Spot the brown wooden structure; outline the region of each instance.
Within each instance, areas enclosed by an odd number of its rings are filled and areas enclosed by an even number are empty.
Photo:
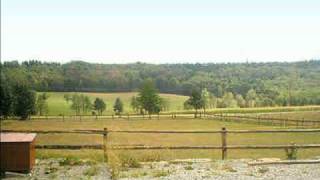
[[[1,171],[2,173],[7,171],[28,173],[32,169],[35,164],[35,140],[36,134],[34,133],[1,133],[1,139],[0,137],[1,147]]]

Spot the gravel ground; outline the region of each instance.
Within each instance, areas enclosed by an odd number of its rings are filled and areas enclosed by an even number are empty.
[[[179,160],[168,162],[145,163],[141,169],[133,169],[122,173],[122,180],[131,180],[135,179],[140,180],[154,179],[173,180],[195,180],[199,179],[226,180],[232,180],[237,179],[242,180],[264,179],[268,180],[272,179],[291,180],[320,180],[320,164],[273,165],[269,165],[249,166],[248,163],[253,161],[249,159],[219,161],[212,161],[208,159],[199,159],[195,160]]]
[[[194,180],[201,179],[228,180],[232,179],[249,180],[258,179],[301,180],[320,180],[320,164],[306,164],[284,165],[269,165],[249,166],[248,163],[254,161],[250,159],[227,160],[225,161],[205,159],[188,159],[186,160],[180,160],[142,163],[142,168],[131,168],[121,172],[119,178],[122,180],[150,180],[154,179],[169,180]],[[107,166],[103,163],[95,163],[83,161],[79,162],[69,162],[62,159],[48,159],[44,160],[37,160],[34,170],[29,175],[20,175],[8,173],[5,179],[76,179],[101,179],[106,180],[111,179]],[[264,159],[261,161],[273,161],[279,159]]]
[[[66,179],[71,180],[79,180],[83,179],[84,180],[89,179],[106,180],[111,179],[107,166],[103,163],[93,163],[89,161],[67,161],[64,159],[48,159],[44,160],[36,160],[36,165],[34,169],[28,174],[6,173],[6,179],[31,180],[57,179],[62,180]]]

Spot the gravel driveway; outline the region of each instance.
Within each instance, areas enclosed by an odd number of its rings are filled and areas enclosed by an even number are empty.
[[[121,172],[119,179],[124,180],[150,180],[154,179],[169,180],[198,180],[202,179],[223,180],[233,180],[235,179],[244,180],[263,179],[268,180],[272,179],[291,180],[320,180],[320,164],[305,164],[283,165],[265,165],[251,166],[247,163],[254,161],[250,159],[226,160],[227,161],[204,159],[189,159],[185,160],[180,160],[142,163],[142,168],[131,168]],[[107,166],[103,163],[93,163],[82,161],[84,162],[73,164],[63,164],[61,159],[48,159],[44,160],[38,160],[34,169],[29,175],[20,175],[7,173],[7,177],[5,179],[40,179],[96,179],[106,180],[111,179]]]
[[[135,179],[140,180],[154,179],[173,180],[198,180],[202,179],[223,180],[232,180],[236,179],[243,180],[263,179],[268,180],[272,179],[291,180],[320,180],[320,164],[306,164],[284,165],[269,165],[249,166],[248,163],[253,161],[249,159],[219,161],[212,161],[208,159],[198,159],[194,160],[179,160],[168,162],[145,163],[141,169],[132,169],[123,173],[123,180],[131,180]]]

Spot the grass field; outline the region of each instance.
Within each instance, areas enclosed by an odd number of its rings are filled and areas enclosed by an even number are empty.
[[[320,111],[301,111],[299,112],[284,112],[266,113],[261,113],[251,114],[249,115],[256,116],[267,118],[275,118],[286,119],[303,120],[316,120],[320,121]]]
[[[292,106],[293,107],[268,107],[246,108],[226,108],[208,109],[207,112],[210,113],[253,113],[276,112],[288,112],[307,111],[311,111],[320,110],[320,106],[300,106],[296,107]],[[124,104],[124,114],[129,113],[134,113],[130,105],[131,97],[138,94],[134,92],[114,93],[92,93],[86,92],[85,95],[89,96],[92,102],[93,102],[96,97],[102,98],[107,104],[107,109],[103,113],[103,115],[109,115],[113,114],[113,105],[116,98],[119,97],[121,98]],[[74,111],[70,109],[71,102],[67,103],[64,98],[64,94],[68,94],[72,95],[74,92],[48,92],[47,94],[49,95],[48,102],[49,110],[48,115],[75,115]],[[160,112],[163,114],[174,112],[183,114],[188,113],[193,113],[193,110],[183,110],[183,103],[189,98],[186,96],[171,94],[160,94],[160,96],[166,99],[169,103],[169,112]],[[87,115],[91,115],[91,112],[88,112]]]
[[[106,111],[102,114],[107,115],[109,115],[113,113],[113,105],[117,97],[120,97],[124,104],[124,113],[132,113],[133,111],[130,105],[131,99],[132,96],[136,96],[138,94],[134,92],[128,92],[126,93],[82,93],[82,94],[89,96],[92,102],[94,101],[96,97],[102,98],[106,103],[107,106]],[[61,114],[68,115],[74,115],[74,111],[70,110],[71,102],[67,103],[64,98],[64,94],[68,94],[72,95],[74,93],[72,92],[49,92],[47,93],[49,96],[48,101],[49,111],[48,115],[57,115]],[[161,97],[166,99],[169,103],[169,110],[171,111],[175,111],[182,110],[184,101],[189,97],[185,96],[171,94],[160,94]],[[92,112],[88,112],[89,115]]]
[[[225,122],[214,120],[183,118],[176,118],[178,119],[144,120],[140,119],[132,120],[88,120],[80,122],[74,120],[70,120],[63,122],[60,120],[47,120],[15,121],[10,120],[2,121],[1,124],[2,129],[27,130],[61,130],[84,129],[103,129],[103,127],[113,130],[218,130],[225,126],[228,129],[276,129],[276,127],[232,122]],[[108,138],[108,143],[114,145],[125,145],[123,144],[140,145],[220,145],[221,139],[220,134],[139,134],[111,133]],[[263,144],[267,145],[272,144],[288,144],[292,142],[299,144],[320,143],[320,133],[286,133],[284,134],[232,134],[228,135],[228,144],[231,145]],[[220,150],[154,150],[138,150],[136,151],[116,151],[115,154],[121,153],[130,154],[142,160],[148,160],[156,157],[162,159],[191,158],[220,158]],[[98,135],[64,134],[38,134],[37,141],[38,144],[102,144],[102,137]],[[94,150],[37,150],[37,157],[41,157],[45,158],[49,157],[76,156],[82,158],[92,158],[97,160],[101,160],[103,155],[102,151]],[[284,150],[233,150],[228,153],[228,158],[246,158],[269,157],[276,157],[285,158]],[[307,158],[320,155],[319,149],[310,149],[308,150],[299,150],[298,157],[303,158]]]

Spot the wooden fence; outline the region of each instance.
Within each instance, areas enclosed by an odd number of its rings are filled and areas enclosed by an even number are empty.
[[[279,118],[266,117],[245,115],[236,115],[218,114],[214,114],[209,116],[214,117],[219,120],[226,121],[244,122],[245,121],[251,122],[259,124],[263,124],[267,125],[278,126],[286,127],[293,126],[298,128],[301,127],[320,127],[320,119],[319,121],[315,120],[299,119]]]
[[[213,113],[203,114],[199,113],[199,118],[211,119],[223,121],[230,121],[244,123],[251,123],[267,125],[286,127],[307,128],[320,128],[320,120],[297,119],[281,118],[268,117],[264,117],[257,115],[256,116],[252,115],[230,114],[211,114]],[[111,119],[124,120],[145,119],[149,119],[149,116],[145,115],[129,114],[124,114],[120,116],[112,115],[97,116],[89,115],[81,115],[77,116],[73,115],[67,116],[34,116],[30,119],[34,121],[40,120],[38,121],[47,120],[54,121],[58,121],[62,122],[72,120],[78,121],[80,122],[88,120],[104,120]],[[192,119],[194,118],[193,114],[180,114],[173,113],[169,114],[152,115],[151,118],[154,119],[166,118],[167,119],[175,119],[178,117],[185,119],[188,118]]]
[[[72,150],[77,149],[102,149],[104,152],[104,157],[105,161],[108,161],[108,150],[135,150],[176,149],[220,149],[222,159],[227,159],[227,150],[230,149],[284,149],[287,151],[291,151],[295,150],[299,148],[320,148],[320,144],[296,144],[294,143],[282,145],[227,145],[227,138],[228,134],[239,134],[250,133],[254,134],[259,133],[320,133],[320,129],[294,129],[272,130],[227,130],[225,127],[220,130],[204,131],[169,131],[147,130],[108,130],[106,127],[102,130],[83,130],[61,131],[29,131],[31,130],[24,131],[4,130],[1,132],[13,132],[36,133],[42,133],[46,134],[51,133],[55,134],[58,133],[69,133],[92,134],[98,134],[103,136],[102,140],[103,142],[102,144],[94,145],[36,145],[36,148],[43,149],[68,149]],[[212,145],[204,146],[156,146],[134,145],[108,145],[108,133],[135,133],[139,134],[144,133],[154,133],[177,134],[186,134],[190,133],[195,134],[203,133],[210,134],[221,134],[221,146],[210,146]]]

